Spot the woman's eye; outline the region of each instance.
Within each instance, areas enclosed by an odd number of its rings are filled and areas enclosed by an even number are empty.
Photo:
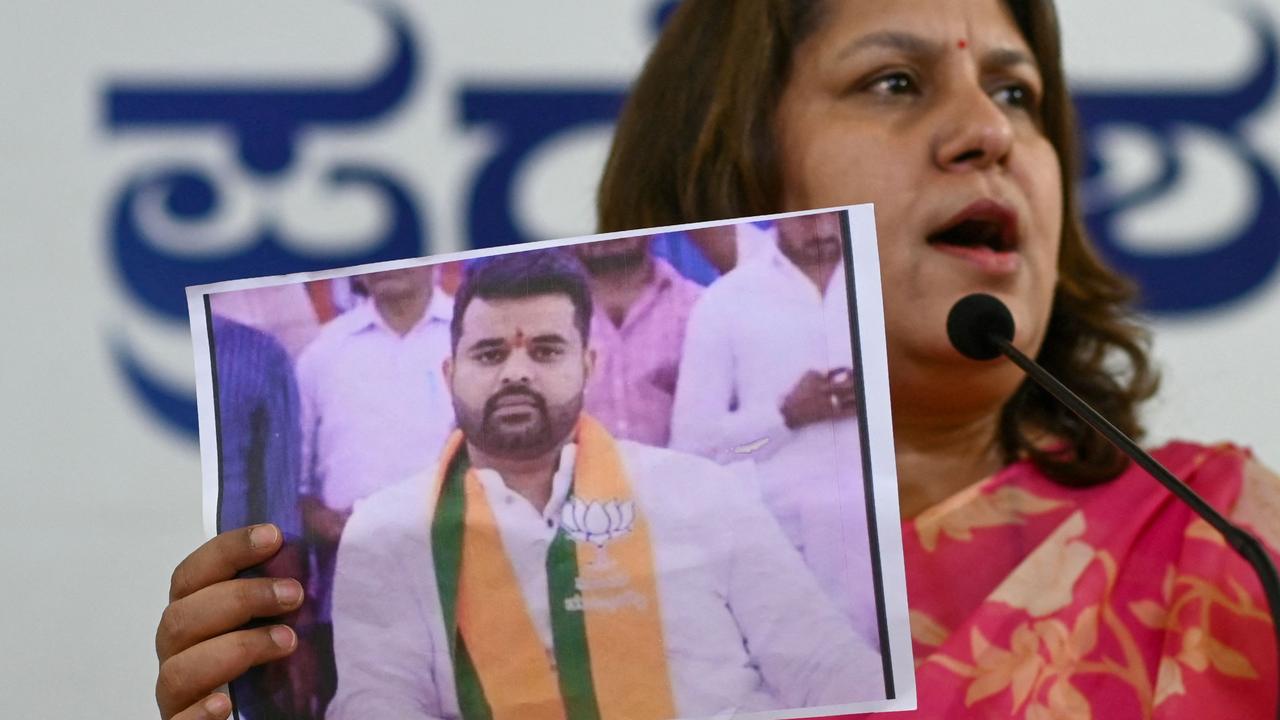
[[[889,95],[904,95],[916,92],[918,88],[916,81],[908,72],[892,72],[875,78],[869,85],[870,90]]]
[[[997,102],[1010,107],[1028,110],[1035,110],[1037,101],[1034,93],[1028,86],[1018,84],[998,88],[992,95]]]

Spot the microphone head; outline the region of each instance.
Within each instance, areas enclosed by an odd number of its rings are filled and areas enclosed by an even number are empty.
[[[990,360],[1001,356],[1001,350],[995,339],[1001,339],[1012,343],[1015,327],[1013,318],[1007,307],[998,299],[988,294],[976,293],[962,298],[952,307],[947,319],[947,333],[952,344],[963,356],[976,360]]]

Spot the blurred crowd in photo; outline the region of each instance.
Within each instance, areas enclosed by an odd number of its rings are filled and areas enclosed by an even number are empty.
[[[591,289],[594,310],[589,333],[596,364],[585,390],[583,408],[616,438],[710,457],[739,471],[746,492],[758,492],[821,586],[873,648],[880,646],[863,480],[856,347],[841,214],[833,212],[679,232],[634,236],[524,252],[557,252],[575,255]],[[243,718],[321,718],[336,686],[329,593],[342,531],[355,503],[433,465],[455,426],[453,404],[442,366],[451,353],[453,298],[466,275],[465,260],[209,295],[219,448],[219,530],[270,520],[285,530],[288,547],[267,571],[304,577],[310,600],[294,620],[302,647],[288,662],[257,670],[232,685]],[[672,493],[680,492],[680,478],[672,478]]]

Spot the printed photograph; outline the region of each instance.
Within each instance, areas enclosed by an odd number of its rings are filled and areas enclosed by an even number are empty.
[[[895,487],[873,223],[869,206],[860,207],[548,242],[295,276],[236,281],[188,289],[196,351],[209,532],[269,521],[283,529],[287,547],[260,572],[302,579],[308,600],[292,618],[301,646],[290,658],[252,671],[231,685],[236,718],[564,719],[767,718],[813,717],[915,706]]]

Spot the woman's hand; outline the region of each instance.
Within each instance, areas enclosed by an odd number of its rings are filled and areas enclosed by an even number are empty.
[[[290,655],[298,644],[294,631],[284,624],[243,629],[251,619],[277,616],[298,608],[303,598],[302,585],[293,578],[235,578],[237,572],[263,563],[278,553],[283,543],[279,529],[272,525],[259,525],[221,533],[190,554],[174,571],[171,582],[170,603],[161,617],[156,637],[156,649],[160,664],[156,688],[157,701],[163,720],[220,720],[227,717],[232,706],[226,694],[213,692],[253,666]]]

